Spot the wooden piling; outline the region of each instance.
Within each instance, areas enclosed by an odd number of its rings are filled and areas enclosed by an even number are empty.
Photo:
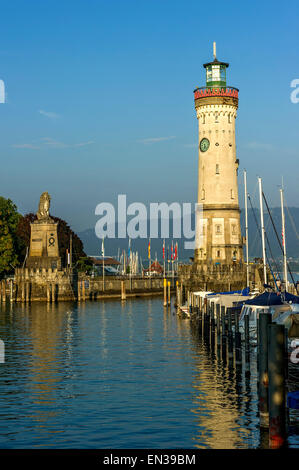
[[[21,301],[24,302],[25,302],[25,281],[21,281]]]
[[[284,326],[273,323],[268,325],[268,347],[268,363],[269,385],[269,448],[280,448],[284,446],[286,442],[286,395],[285,358],[285,337]]]
[[[13,300],[13,281],[11,278],[10,283],[10,301],[12,304]]]
[[[2,287],[3,295],[2,299],[3,303],[6,303],[6,282],[5,278],[2,282]]]
[[[81,282],[82,281],[78,280],[77,287],[77,296],[79,302],[81,299]]]
[[[52,296],[52,302],[55,302],[56,298],[55,300],[55,285],[53,282],[51,286]]]
[[[171,283],[172,282],[168,281],[168,305],[172,304],[171,303],[171,292],[170,294]]]
[[[259,394],[259,404],[260,426],[263,427],[269,427],[269,418],[268,395],[268,387],[269,383],[268,370],[268,326],[271,322],[271,315],[267,313],[260,313],[258,321],[259,325],[258,331],[259,333],[258,343],[259,355],[259,382],[258,386]]]
[[[25,301],[28,302],[30,301],[30,285],[29,281],[26,281],[25,286]]]
[[[47,302],[50,302],[50,286],[47,282],[46,291],[47,289]]]
[[[86,301],[84,300],[86,300],[85,291],[85,280],[82,280],[82,300]]]
[[[121,300],[126,300],[126,291],[125,282],[123,279],[121,282]]]

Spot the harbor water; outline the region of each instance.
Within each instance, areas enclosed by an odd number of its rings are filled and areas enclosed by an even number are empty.
[[[0,337],[5,345],[5,362],[0,365],[0,448],[190,448],[252,448],[267,447],[268,433],[260,431],[258,413],[256,351],[251,349],[251,375],[245,377],[245,366],[236,368],[229,358],[225,361],[212,350],[192,327],[189,320],[178,317],[173,306],[165,310],[160,297],[154,298],[96,302],[47,304],[40,303],[4,305],[0,306]],[[298,427],[291,425],[288,440],[289,447],[299,447]]]

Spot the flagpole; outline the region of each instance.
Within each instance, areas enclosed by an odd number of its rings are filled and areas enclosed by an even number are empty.
[[[247,190],[247,174],[245,169],[244,171],[244,181],[245,201],[245,228],[246,248],[246,268],[247,278],[247,282],[246,286],[249,287],[249,252],[248,248],[249,244],[248,237],[248,216],[247,197],[248,199]]]
[[[103,236],[102,243],[102,252],[103,262],[102,266],[103,274],[103,293],[105,289],[105,281],[104,266],[104,238]]]
[[[165,278],[165,238],[163,241],[163,261],[164,273],[163,277]]]
[[[287,264],[286,246],[285,231],[285,223],[284,204],[284,193],[283,186],[281,190],[280,188],[281,204],[281,210],[282,224],[282,228],[283,248],[283,257],[284,271],[284,275],[285,289],[287,292],[288,288],[288,283]]]
[[[259,186],[260,210],[261,224],[262,243],[263,261],[264,280],[264,283],[267,284],[267,273],[266,256],[265,237],[264,219],[263,210],[262,188],[262,180],[259,176],[258,180]]]

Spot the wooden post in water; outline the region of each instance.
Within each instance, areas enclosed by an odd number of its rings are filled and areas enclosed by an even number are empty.
[[[245,339],[245,376],[250,376],[250,357],[249,338],[249,315],[245,315],[244,317],[244,321]]]
[[[233,356],[233,341],[232,322],[232,315],[231,308],[229,308],[227,309],[228,325],[228,353],[230,358],[234,357]]]
[[[26,286],[25,298],[26,302],[29,302],[30,300],[30,285],[29,281],[26,281],[25,288]]]
[[[25,282],[23,279],[21,282],[21,301],[24,302],[25,302]]]
[[[221,328],[222,336],[225,336],[226,331],[225,330],[225,306],[221,306],[220,309],[221,307]]]
[[[84,300],[86,300],[85,293],[85,281],[83,278],[82,283],[82,300],[86,301]]]
[[[258,386],[259,394],[259,404],[260,426],[263,427],[269,427],[269,419],[268,396],[268,387],[269,383],[268,370],[268,326],[271,322],[271,315],[268,313],[260,313],[258,321],[259,325],[258,331],[259,333],[258,343],[259,355],[259,382]]]
[[[52,292],[52,302],[55,302],[56,298],[55,300],[55,283],[52,283],[51,287],[52,289],[51,288]]]
[[[172,304],[171,303],[171,296],[170,291],[171,283],[172,282],[168,281],[168,305]]]
[[[13,300],[13,281],[11,278],[10,283],[10,301],[12,304]]]
[[[81,287],[80,280],[78,280],[77,285],[77,293],[78,301],[82,300],[81,299]]]
[[[121,300],[126,300],[126,291],[125,282],[123,279],[121,282]]]
[[[268,325],[268,362],[269,384],[269,444],[270,448],[282,448],[286,442],[286,415],[285,384],[286,380],[285,373],[285,337],[284,326],[273,323]]]
[[[47,296],[47,302],[50,302],[50,286],[48,282],[46,286]]]
[[[2,298],[3,303],[6,303],[6,281],[5,278],[2,282],[3,297]]]

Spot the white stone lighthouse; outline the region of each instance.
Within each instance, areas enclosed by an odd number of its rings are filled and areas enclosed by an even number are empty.
[[[236,156],[235,127],[238,105],[238,89],[226,85],[226,70],[230,64],[218,61],[216,57],[216,46],[214,42],[214,60],[203,65],[206,71],[206,87],[197,88],[194,92],[195,106],[199,128],[198,194],[198,203],[203,205],[203,221],[200,228],[201,232],[198,243],[195,249],[195,263],[236,264],[243,260],[243,246],[240,225],[240,212],[238,198],[238,188],[237,177],[239,161]]]

